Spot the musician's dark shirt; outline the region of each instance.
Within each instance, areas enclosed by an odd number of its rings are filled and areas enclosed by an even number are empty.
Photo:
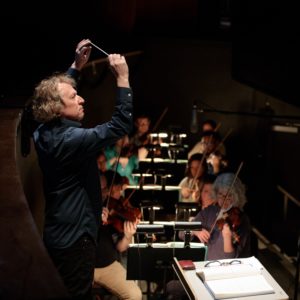
[[[66,248],[73,244],[83,233],[89,233],[96,242],[102,207],[99,178],[96,160],[97,155],[102,148],[115,142],[121,137],[130,132],[132,125],[132,92],[130,88],[118,88],[116,108],[110,122],[87,129],[81,128],[80,123],[64,119],[55,120],[41,125],[36,129],[33,136],[40,166],[43,173],[44,185],[44,192],[46,201],[45,214],[45,221],[43,238],[47,247],[56,248]]]
[[[120,258],[118,250],[116,248],[116,244],[123,238],[124,234],[122,233],[118,233],[114,228],[112,225],[103,225],[100,227],[99,234],[98,245],[96,253],[96,262],[95,266],[99,268],[103,268],[108,266]]]

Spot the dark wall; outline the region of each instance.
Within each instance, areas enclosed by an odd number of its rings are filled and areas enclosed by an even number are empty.
[[[296,13],[296,4],[287,2],[273,1],[245,0],[247,1],[233,1],[233,18],[232,22],[233,26],[233,77],[241,82],[249,85],[297,106],[300,106],[299,98],[300,94],[298,87],[298,80],[297,76],[300,64],[299,51],[299,44],[297,40],[299,33],[298,15]]]

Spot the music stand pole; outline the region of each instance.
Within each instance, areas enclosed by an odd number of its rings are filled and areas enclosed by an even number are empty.
[[[298,292],[299,278],[299,274],[300,258],[300,236],[299,234],[298,241],[297,257],[296,266],[296,270],[295,281],[294,296],[294,300],[297,300],[298,296]]]

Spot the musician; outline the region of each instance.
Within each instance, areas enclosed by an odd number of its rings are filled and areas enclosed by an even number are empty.
[[[118,54],[107,55],[110,66],[116,78],[117,88],[117,102],[111,121],[88,129],[81,128],[80,122],[84,116],[84,99],[77,94],[75,80],[66,74],[56,74],[41,81],[36,87],[32,105],[33,115],[40,125],[33,134],[34,141],[44,181],[45,207],[45,219],[43,237],[46,248],[64,283],[72,299],[91,299],[91,290],[93,277],[97,238],[101,212],[100,186],[96,159],[99,149],[114,142],[131,130],[132,122],[132,91],[129,85],[129,72],[125,58]],[[76,46],[75,60],[67,73],[77,78],[79,72],[88,61],[91,51],[90,40],[83,40]]]
[[[103,174],[107,169],[107,161],[103,148],[99,153],[97,157],[97,163],[98,169],[100,174]]]
[[[112,223],[110,223],[109,210],[104,206],[102,213],[102,224],[99,231],[99,239],[96,257],[96,267],[94,271],[94,285],[104,287],[120,299],[127,299],[138,300],[142,299],[142,292],[136,283],[130,280],[126,280],[126,270],[120,261],[120,254],[126,250],[131,242],[136,231],[136,222],[124,221],[123,224],[122,232],[118,231]],[[114,199],[114,201],[123,201],[122,193],[123,189],[123,179],[117,172],[112,177],[112,171],[106,171],[101,177],[101,183],[103,192],[102,197],[105,198],[111,192],[110,197]]]
[[[179,186],[181,187],[180,196],[179,202],[198,202],[199,196],[199,189],[201,186],[202,180],[207,172],[207,165],[206,161],[201,153],[196,153],[190,157],[187,164],[187,168],[185,173],[185,177],[180,181]]]
[[[213,184],[215,180],[215,177],[208,174],[206,174],[203,179],[201,185],[200,189],[199,187],[200,194],[199,203],[201,207],[202,210],[211,205],[215,203],[215,201],[213,193]]]
[[[203,230],[191,232],[195,239],[207,244],[208,248],[207,259],[209,260],[242,257],[248,257],[250,254],[250,240],[251,226],[248,216],[243,212],[243,208],[246,202],[245,187],[239,178],[237,178],[228,195],[227,193],[233,181],[234,177],[234,173],[221,173],[215,180],[213,186],[213,196],[216,202],[216,205],[211,205],[199,212],[193,221],[201,221],[203,226]],[[219,213],[219,217],[215,225],[216,217]]]
[[[207,256],[207,260],[213,260],[233,258],[243,257],[247,257],[251,256],[250,247],[250,239],[251,227],[249,219],[243,211],[243,208],[246,202],[245,188],[238,177],[232,186],[235,175],[231,173],[223,173],[216,178],[213,185],[213,196],[217,205],[210,205],[199,212],[193,221],[201,221],[203,226],[202,231],[192,231],[193,239],[207,244],[208,249]],[[169,300],[178,300],[187,299],[186,294],[181,284],[178,280],[173,280],[167,283],[166,292]],[[229,214],[237,208],[238,214]],[[184,232],[179,233],[180,238],[184,239]],[[229,195],[226,194],[230,188]],[[216,222],[218,216],[220,219]],[[226,212],[228,215],[226,218]]]
[[[146,158],[148,154],[148,149],[144,146],[149,144],[150,142],[150,130],[151,120],[147,115],[141,114],[136,117],[134,123],[134,129],[132,133],[130,134],[129,139],[129,143],[135,146],[138,150],[138,159],[142,159]]]
[[[204,121],[201,126],[202,128],[202,132],[212,131],[216,131],[217,129],[217,125],[216,121],[215,121],[211,119],[208,119]]]
[[[190,158],[193,154],[198,153],[204,154],[204,152],[208,158],[211,153],[213,153],[217,147],[219,151],[222,155],[226,156],[226,150],[224,145],[221,141],[221,139],[219,133],[215,131],[204,131],[202,135],[200,141],[195,144],[189,152],[188,154],[188,158]]]

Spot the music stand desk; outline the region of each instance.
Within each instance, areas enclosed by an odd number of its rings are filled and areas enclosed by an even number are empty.
[[[178,262],[177,258],[174,258],[173,268],[191,300],[214,300],[214,298],[207,289],[201,280],[197,275],[195,270],[183,270],[180,266]],[[272,276],[255,257],[250,257],[248,258],[244,258],[238,259],[246,262],[258,264],[262,269],[262,273],[265,278],[269,284],[273,287],[275,293],[269,294],[251,296],[241,297],[228,298],[225,300],[238,300],[236,299],[245,300],[287,300],[290,298],[288,296],[275,280]],[[194,262],[196,269],[204,266],[206,262]]]

